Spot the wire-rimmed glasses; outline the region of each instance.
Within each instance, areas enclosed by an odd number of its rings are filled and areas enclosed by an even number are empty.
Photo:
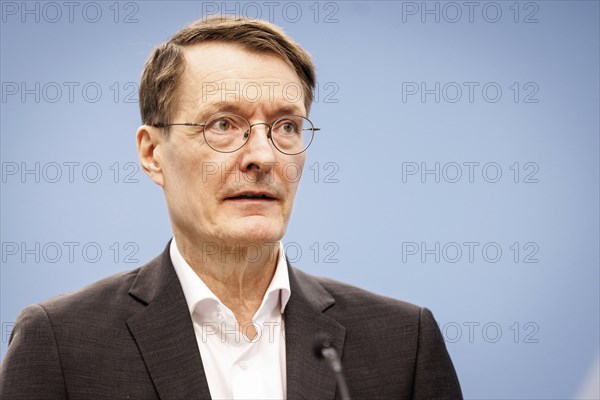
[[[314,137],[314,132],[321,129],[315,127],[309,119],[298,115],[285,115],[270,124],[262,122],[251,124],[246,118],[233,113],[223,112],[212,115],[205,123],[159,123],[154,125],[155,127],[184,126],[201,127],[204,138],[209,147],[218,152],[229,153],[237,151],[247,143],[251,133],[252,127],[259,125],[267,125],[267,135],[277,150],[288,155],[296,155],[305,151],[310,145]]]

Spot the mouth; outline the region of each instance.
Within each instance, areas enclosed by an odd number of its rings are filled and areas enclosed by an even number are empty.
[[[226,197],[225,200],[246,201],[274,201],[278,199],[273,194],[266,192],[241,192],[243,193],[236,194],[232,196]]]

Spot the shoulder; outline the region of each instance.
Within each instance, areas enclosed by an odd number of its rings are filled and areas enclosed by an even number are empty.
[[[123,324],[126,319],[144,306],[140,300],[131,295],[131,291],[140,275],[156,276],[160,268],[162,255],[146,264],[133,270],[125,271],[109,276],[73,292],[65,293],[48,299],[36,304],[30,305],[22,310],[16,322],[22,324],[26,321],[36,326],[49,323],[55,329],[69,329],[75,325],[87,324],[92,326]]]
[[[78,337],[91,337],[103,329],[123,329],[126,321],[140,306],[135,299],[128,294],[129,289],[134,281],[139,269],[112,275],[74,292],[62,294],[24,308],[17,317],[10,341],[25,344],[42,343],[48,340],[60,343],[66,340],[68,344]]]
[[[333,305],[325,312],[337,319],[353,323],[359,323],[367,320],[373,322],[384,321],[388,324],[400,323],[404,326],[411,325],[418,325],[423,313],[431,313],[427,309],[411,303],[390,297],[381,295],[361,288],[326,277],[310,275],[294,267],[294,273],[299,279],[313,282],[323,288],[333,299]]]
[[[103,309],[109,309],[114,310],[126,305],[129,291],[139,272],[142,267],[133,270],[119,273],[109,276],[84,287],[76,291],[62,294],[48,299],[38,304],[49,313],[54,314],[61,314],[67,312],[70,314],[84,312],[88,310],[101,313]]]
[[[384,309],[389,308],[396,310],[403,310],[409,313],[418,313],[421,307],[411,303],[372,292],[344,282],[338,281],[328,277],[311,275],[294,267],[295,274],[301,279],[309,280],[315,282],[332,295],[336,302],[349,306],[356,306],[362,304],[367,304],[370,306],[380,307]]]

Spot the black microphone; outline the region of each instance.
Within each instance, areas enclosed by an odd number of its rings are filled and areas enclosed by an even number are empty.
[[[321,359],[325,359],[327,363],[335,374],[340,392],[341,398],[343,400],[350,400],[350,396],[344,375],[342,369],[342,365],[337,351],[327,336],[321,335],[317,337],[314,346],[314,351],[317,358]]]

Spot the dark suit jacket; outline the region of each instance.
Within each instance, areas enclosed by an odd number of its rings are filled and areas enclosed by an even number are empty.
[[[16,322],[0,376],[0,398],[4,400],[21,399],[183,399],[210,399],[210,394],[186,301],[180,284],[171,262],[168,247],[163,254],[141,268],[104,279],[76,293],[63,295],[24,309]],[[339,399],[335,377],[325,362],[316,358],[313,351],[315,338],[324,334],[330,337],[341,356],[352,399],[462,399],[459,383],[438,327],[429,310],[378,295],[328,279],[313,277],[289,265],[291,295],[284,314],[285,324],[288,399]]]

